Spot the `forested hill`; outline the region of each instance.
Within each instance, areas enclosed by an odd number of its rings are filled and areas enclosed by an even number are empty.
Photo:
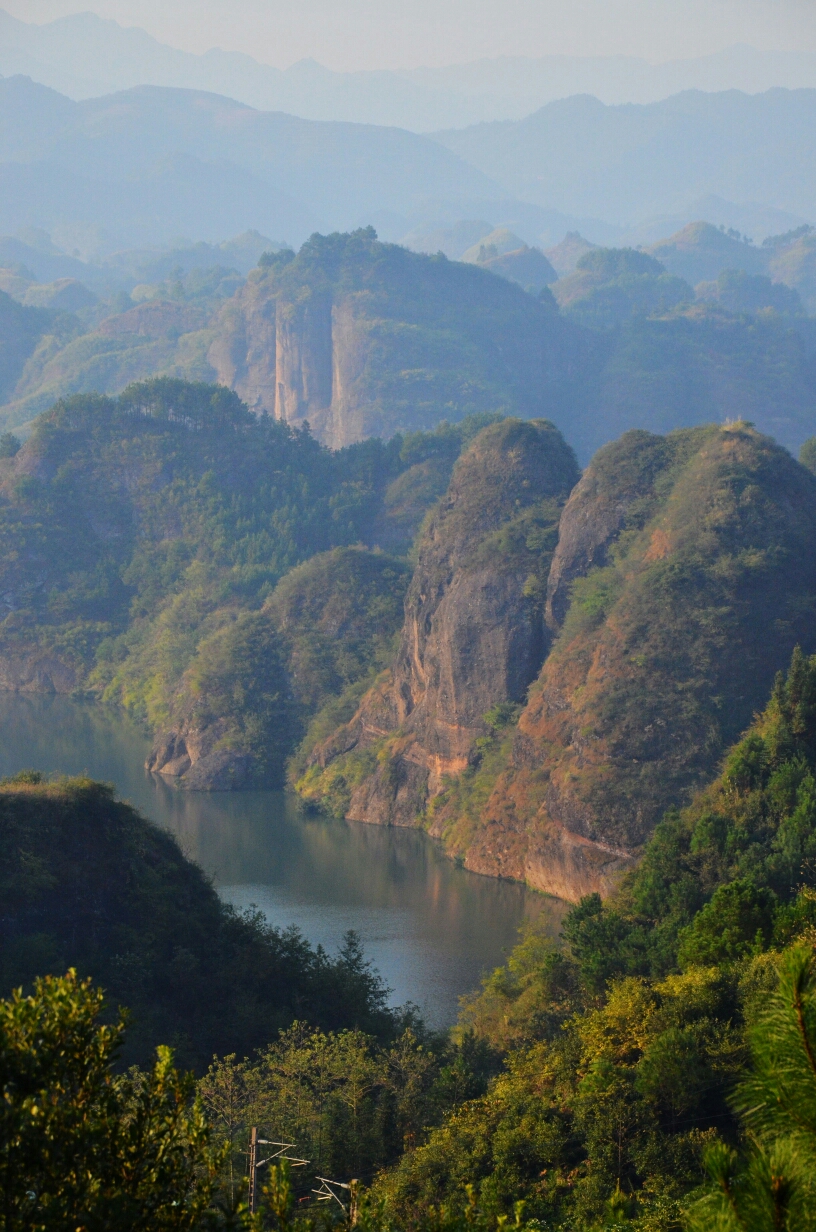
[[[187,731],[191,747],[165,743],[156,753],[156,768],[180,775],[201,762],[190,785],[222,787],[281,782],[284,761],[305,724],[324,705],[351,690],[343,706],[354,708],[361,688],[387,663],[410,571],[404,559],[427,510],[444,493],[457,454],[491,417],[473,418],[429,434],[369,440],[332,454],[309,434],[266,416],[256,417],[227,389],[165,379],[131,387],[116,400],[90,395],[62,402],[40,419],[26,444],[3,437],[0,465],[0,562],[5,609],[0,634],[0,682],[5,688],[52,691],[88,690],[131,709],[155,730]]]
[[[349,235],[315,236],[296,254],[281,252],[251,274],[247,284],[223,310],[209,355],[220,381],[235,388],[255,412],[266,412],[297,426],[307,420],[319,439],[336,448],[373,435],[390,436],[396,431],[432,429],[442,418],[459,419],[466,414],[484,411],[565,419],[576,406],[575,368],[582,349],[581,332],[559,317],[550,298],[535,299],[516,285],[477,267],[379,243],[372,228]]]
[[[364,964],[357,942],[351,937],[338,958],[315,950],[294,931],[270,929],[259,914],[241,914],[224,905],[200,869],[185,858],[173,838],[115,797],[110,786],[79,778],[46,782],[34,771],[0,781],[0,909],[3,943],[0,952],[0,987],[3,995],[39,976],[75,968],[82,978],[91,976],[105,988],[111,1012],[119,1005],[132,1011],[125,1062],[148,1064],[157,1045],[172,1042],[181,1064],[202,1070],[215,1052],[250,1051],[267,1043],[271,1035],[303,1016],[324,1029],[361,1028],[388,1038],[396,1030],[398,1018],[385,1008],[387,994],[379,978]]]
[[[10,375],[0,423],[9,429],[27,422],[61,397],[96,389],[118,393],[132,381],[160,374],[222,384],[236,391],[255,414],[269,413],[297,427],[308,421],[317,439],[335,449],[374,435],[433,430],[438,423],[484,412],[549,418],[562,430],[584,464],[600,446],[632,427],[661,432],[731,418],[745,417],[794,450],[816,429],[816,332],[796,292],[763,276],[734,275],[697,293],[685,278],[669,272],[658,259],[630,250],[592,249],[583,255],[579,270],[534,294],[483,265],[451,261],[379,242],[370,228],[349,234],[315,235],[299,250],[265,254],[245,280],[221,265],[141,288],[153,298],[92,307],[27,319],[30,334]],[[807,235],[775,251],[774,278],[793,260],[804,297],[810,295],[812,246]],[[666,263],[699,254],[700,237],[680,237]]]
[[[505,1068],[486,1094],[458,1108],[391,1172],[378,1179],[378,1191],[410,1227],[442,1203],[464,1202],[464,1186],[472,1185],[478,1211],[495,1216],[523,1200],[525,1217],[555,1228],[698,1229],[772,1227],[774,1211],[786,1211],[778,1221],[792,1229],[808,1228],[813,1207],[814,1122],[810,1113],[816,1031],[814,849],[816,830],[816,660],[795,652],[787,673],[780,673],[767,706],[726,756],[721,773],[683,810],[670,810],[645,849],[643,860],[608,903],[589,895],[566,918],[566,951],[558,952],[533,929],[464,1009],[460,1025],[505,1055]]]
[[[389,670],[365,695],[352,719],[311,750],[298,789],[324,806],[359,821],[424,825],[477,872],[513,877],[572,901],[589,890],[608,892],[639,854],[666,807],[680,804],[714,773],[726,747],[750,720],[797,643],[814,651],[813,607],[816,600],[816,482],[810,470],[746,423],[678,431],[665,437],[632,431],[600,451],[562,504],[570,470],[557,437],[507,422],[484,430],[457,465],[445,500],[420,534],[414,576],[406,598],[402,638]],[[535,459],[536,484],[517,492],[521,462]]]
[[[0,630],[0,680],[5,688],[90,692],[139,716],[157,737],[148,766],[188,788],[225,789],[296,782],[304,797],[340,815],[389,824],[424,824],[477,871],[521,879],[567,898],[611,886],[618,871],[635,859],[666,806],[680,803],[713,772],[725,747],[750,718],[795,644],[814,650],[812,611],[816,590],[816,482],[809,468],[747,423],[686,429],[663,436],[633,431],[601,450],[581,477],[573,453],[552,422],[480,415],[427,432],[364,441],[333,453],[302,429],[251,411],[225,388],[163,379],[131,387],[117,399],[78,396],[41,417],[25,445],[3,438],[0,477],[4,617]]]

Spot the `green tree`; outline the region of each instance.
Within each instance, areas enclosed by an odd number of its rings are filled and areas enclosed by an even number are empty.
[[[711,1192],[691,1209],[690,1221],[693,1232],[776,1232],[808,1232],[816,1226],[816,983],[811,949],[799,946],[786,952],[780,960],[778,987],[766,998],[765,1007],[750,1030],[751,1072],[738,1087],[735,1101],[748,1145],[741,1155],[720,1142],[708,1151],[706,1161],[713,1184]]]
[[[236,1167],[237,1161],[243,1154],[245,1131],[252,1102],[252,1093],[247,1081],[247,1063],[237,1061],[234,1053],[222,1059],[215,1058],[207,1073],[198,1084],[198,1093],[209,1122],[226,1148],[229,1197],[231,1203],[235,1203],[239,1184],[244,1174],[244,1168],[238,1171]]]
[[[102,1023],[103,995],[70,971],[67,976],[39,979],[31,997],[18,992],[0,1004],[0,1221],[1,1232],[101,1232],[108,1229],[177,1232],[198,1227],[210,1202],[222,1154],[213,1148],[199,1100],[193,1098],[193,1080],[176,1072],[169,1049],[160,1047],[153,1069],[116,1076],[113,1067],[125,1028],[122,1021],[110,1026]]]

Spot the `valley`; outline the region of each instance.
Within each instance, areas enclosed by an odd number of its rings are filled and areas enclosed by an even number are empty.
[[[0,347],[0,1232],[808,1232],[816,1209],[816,265],[813,54],[736,45],[685,55],[681,37],[709,38],[689,9],[672,29],[673,60],[592,52],[585,20],[577,54],[498,54],[514,5],[457,22],[461,47],[491,29],[489,56],[467,63],[351,70],[306,59],[278,68],[238,49],[182,49],[94,12],[38,22],[0,14]],[[312,20],[307,38],[339,44],[361,21],[352,7]],[[274,12],[276,48],[287,46],[310,4]],[[199,6],[184,37],[203,38],[214,17]],[[630,13],[608,37],[649,39]],[[238,0],[229,10],[238,46],[247,6]],[[593,7],[598,30],[623,3]]]

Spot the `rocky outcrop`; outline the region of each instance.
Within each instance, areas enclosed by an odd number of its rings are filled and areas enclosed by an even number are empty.
[[[816,601],[816,482],[789,454],[745,425],[680,432],[663,439],[633,432],[598,455],[565,507],[548,590],[550,624],[561,631],[522,712],[511,754],[476,825],[460,843],[467,866],[479,872],[519,878],[540,889],[572,900],[591,890],[609,891],[622,870],[630,866],[667,807],[681,804],[714,773],[724,751],[750,722],[797,643],[810,652],[816,648],[816,634],[810,614]],[[456,819],[447,818],[449,841],[456,842]]]
[[[664,438],[640,431],[627,433],[620,445],[612,446],[595,458],[571,494],[560,520],[558,543],[553,557],[547,584],[546,619],[551,631],[559,630],[569,609],[571,584],[594,568],[603,567],[609,563],[608,553],[625,524],[634,505],[639,505],[642,517],[644,506],[654,501],[654,481],[665,465],[669,449]]]
[[[307,421],[317,438],[337,448],[374,433],[359,409],[354,387],[365,364],[365,320],[358,320],[353,301],[307,287],[290,296],[274,275],[257,271],[223,312],[215,340],[208,354],[221,382],[232,387],[255,413],[268,414],[299,428]]]
[[[275,371],[275,391],[273,411],[275,418],[298,425],[308,418],[322,421],[332,404],[333,312],[330,295],[309,295],[299,302],[280,300],[276,312]]]
[[[79,686],[79,674],[73,666],[47,650],[36,647],[6,647],[0,654],[0,691],[69,694]]]
[[[574,392],[578,333],[547,306],[513,285],[473,267],[378,243],[370,231],[311,239],[295,258],[291,253],[251,272],[246,283],[221,310],[207,356],[220,382],[233,388],[251,409],[301,427],[306,421],[318,439],[335,449],[374,436],[434,427],[442,420],[455,421],[474,411],[500,411],[529,417],[561,411]]]
[[[530,584],[544,557],[549,565],[547,530],[555,527],[561,504],[577,476],[574,456],[550,423],[508,420],[483,430],[456,465],[450,486],[420,543],[417,565],[406,598],[401,642],[390,678],[368,693],[353,720],[314,753],[313,764],[324,769],[339,758],[377,747],[380,755],[373,770],[354,785],[347,814],[350,818],[383,824],[416,825],[427,799],[440,791],[446,776],[458,774],[473,762],[477,741],[488,731],[483,715],[499,703],[522,702],[545,654],[548,637],[542,614],[543,587]]]
[[[715,773],[719,760],[766,700],[776,673],[788,663],[794,645],[816,652],[816,478],[750,424],[683,430],[662,438],[636,430],[600,451],[568,499],[540,586],[512,547],[535,499],[548,490],[542,463],[547,436],[512,440],[509,425],[486,431],[456,467],[450,489],[423,538],[406,605],[401,646],[391,674],[370,691],[353,720],[318,749],[309,790],[342,802],[341,779],[346,785],[346,816],[382,824],[416,824],[420,818],[472,871],[519,880],[571,901],[591,891],[610,892],[635,860],[666,808],[681,805]],[[545,659],[515,726],[491,733],[483,717],[499,701],[523,701],[539,657]],[[545,618],[537,626],[532,615],[546,604]],[[539,531],[524,542],[544,543]]]
[[[144,766],[147,770],[178,781],[179,785],[189,790],[221,791],[241,789],[251,785],[255,765],[251,756],[221,746],[229,727],[224,721],[213,723],[202,729],[190,728],[165,732],[158,737]]]

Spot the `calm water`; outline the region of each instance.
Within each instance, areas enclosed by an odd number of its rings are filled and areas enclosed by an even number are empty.
[[[116,784],[118,794],[175,834],[184,851],[210,874],[223,898],[240,907],[256,904],[274,926],[296,925],[308,939],[334,952],[350,927],[360,932],[367,954],[393,991],[392,1003],[416,1002],[435,1026],[454,1021],[459,997],[476,986],[483,971],[501,963],[525,919],[543,916],[556,936],[565,906],[513,884],[471,874],[449,862],[423,833],[303,816],[294,798],[278,792],[186,793],[143,770],[149,743],[140,729],[116,712],[64,698],[30,697],[0,692],[0,776],[35,767],[47,773],[84,773]]]

